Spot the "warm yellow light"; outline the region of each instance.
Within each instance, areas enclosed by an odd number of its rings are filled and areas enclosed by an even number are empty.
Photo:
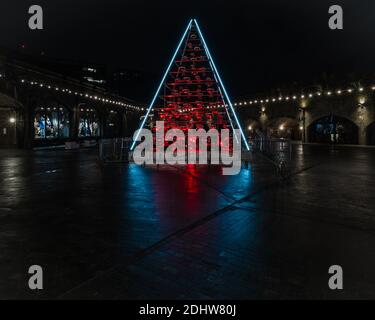
[[[13,117],[12,116],[9,120],[10,123],[15,123],[16,121],[17,120]]]
[[[303,126],[300,126],[300,130],[303,131]]]
[[[278,128],[282,131],[285,129],[284,125],[282,125]]]
[[[248,128],[249,131],[252,131],[252,127],[251,124]]]

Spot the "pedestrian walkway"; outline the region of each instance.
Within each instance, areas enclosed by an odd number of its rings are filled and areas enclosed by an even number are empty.
[[[0,278],[0,297],[73,299],[78,298],[178,299],[315,298],[375,298],[375,256],[373,249],[375,242],[375,167],[375,152],[370,149],[334,149],[322,146],[294,146],[292,176],[286,181],[279,180],[268,162],[259,159],[248,169],[244,168],[238,176],[221,176],[219,167],[191,166],[172,167],[164,166],[139,167],[135,165],[100,165],[92,151],[41,151],[2,157],[0,161],[0,173],[3,183],[0,188],[0,271],[5,277]],[[27,290],[27,267],[32,264],[39,264],[45,267],[45,290],[37,294]],[[328,267],[339,263],[344,269],[344,292],[333,292],[328,289]]]

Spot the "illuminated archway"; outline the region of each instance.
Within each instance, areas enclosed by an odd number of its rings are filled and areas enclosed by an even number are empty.
[[[267,134],[269,138],[282,138],[294,140],[301,140],[301,131],[299,128],[299,124],[297,120],[293,118],[287,117],[280,117],[278,118],[270,119],[267,125]]]
[[[358,144],[358,126],[353,122],[346,118],[333,115],[328,115],[317,120],[312,123],[308,128],[308,134],[309,142],[326,143],[349,144]]]

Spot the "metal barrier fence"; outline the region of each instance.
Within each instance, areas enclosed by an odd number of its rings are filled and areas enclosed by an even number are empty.
[[[131,138],[115,138],[113,139],[101,139],[99,142],[99,160],[106,162],[129,162],[130,148],[132,140]]]
[[[286,139],[257,139],[249,141],[252,146],[252,152],[257,152],[261,154],[271,162],[275,167],[278,175],[284,178],[288,176],[290,172],[290,164],[292,156],[292,148],[291,141]]]
[[[133,161],[132,158],[132,152],[130,151],[130,147],[132,142],[132,138],[117,138],[113,139],[103,139],[99,140],[99,157],[100,161],[107,162],[129,162]],[[241,158],[243,162],[250,162],[252,158],[252,153],[243,149],[241,153]],[[211,160],[211,151],[207,151],[207,158],[209,164]],[[185,157],[188,162],[188,157],[186,152]],[[197,162],[199,157],[197,153]],[[154,161],[155,159],[155,153],[154,155]]]
[[[250,141],[252,147],[254,152],[260,152],[265,155],[271,160],[277,163],[282,162],[289,162],[291,159],[291,144],[290,140],[284,139],[260,139],[258,140],[254,140]]]
[[[277,174],[282,177],[286,177],[290,172],[289,167],[291,159],[291,144],[290,140],[282,139],[255,139],[250,141],[251,151],[242,150],[241,159],[246,164],[250,163],[253,159],[252,155],[255,153],[260,154],[263,156],[275,166]],[[127,162],[132,161],[132,152],[129,150],[132,142],[132,138],[116,138],[114,139],[101,139],[99,142],[99,159],[104,162]],[[210,152],[207,153],[209,163],[210,161]]]

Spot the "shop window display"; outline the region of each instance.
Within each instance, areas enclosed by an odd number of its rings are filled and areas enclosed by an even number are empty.
[[[37,109],[36,108],[34,122],[35,139],[59,139],[69,138],[70,125],[69,122],[69,115],[67,109],[63,107],[42,107]]]
[[[99,121],[98,116],[94,109],[80,109],[79,131],[79,137],[97,137],[100,135],[99,126]]]

